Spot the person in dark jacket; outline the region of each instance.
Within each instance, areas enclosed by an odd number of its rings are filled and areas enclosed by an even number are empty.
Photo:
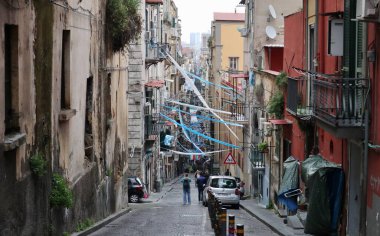
[[[187,173],[185,173],[185,175],[182,179],[181,181],[183,185],[183,203],[185,206],[186,202],[186,200],[189,205],[191,204],[190,187],[191,179],[189,178]]]
[[[197,179],[198,195],[198,200],[201,201],[203,200],[203,194],[204,186],[206,183],[206,176],[205,178],[204,173],[200,173],[202,174],[199,174]]]

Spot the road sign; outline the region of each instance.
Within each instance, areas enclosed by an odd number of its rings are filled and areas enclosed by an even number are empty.
[[[224,162],[224,164],[236,164],[236,162],[233,156],[232,157],[232,153],[229,153],[226,158]]]

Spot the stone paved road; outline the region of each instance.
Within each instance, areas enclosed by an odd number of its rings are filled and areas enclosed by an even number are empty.
[[[167,236],[180,236],[200,235],[205,236],[214,234],[210,224],[207,208],[202,206],[197,200],[197,192],[194,186],[191,191],[192,205],[182,205],[182,189],[180,183],[176,183],[170,191],[158,202],[153,202],[145,201],[144,203],[130,204],[133,210],[129,213],[117,219],[90,235],[95,236],[105,235],[106,236]],[[234,214],[236,223],[244,224],[245,228],[245,235],[251,235],[266,236],[277,235],[266,226],[259,221],[248,214],[243,210],[238,210],[228,209],[227,214]]]

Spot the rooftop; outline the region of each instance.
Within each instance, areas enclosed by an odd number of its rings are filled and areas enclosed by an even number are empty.
[[[243,13],[226,13],[214,12],[214,20],[217,21],[245,21],[245,14]]]

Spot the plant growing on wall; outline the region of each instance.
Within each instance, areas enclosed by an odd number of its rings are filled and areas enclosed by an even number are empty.
[[[37,153],[32,156],[29,160],[29,162],[32,173],[39,177],[41,177],[46,174],[47,170],[47,162],[41,154],[37,152]]]
[[[282,89],[286,87],[287,85],[287,78],[288,78],[286,73],[285,72],[281,72],[280,74],[276,76],[275,81],[276,85],[280,88]]]
[[[93,225],[94,224],[93,220],[89,219],[85,219],[84,221],[78,223],[77,228],[76,226],[76,231],[79,232],[87,229]]]
[[[142,22],[141,17],[139,13],[139,0],[108,0],[106,7],[106,26],[112,40],[112,47],[114,52],[123,51],[125,47],[129,44],[134,40],[138,38],[141,33],[142,27]]]
[[[276,118],[280,118],[283,116],[284,104],[284,97],[281,91],[277,91],[271,98],[268,104],[268,113],[273,114],[274,114]]]
[[[55,173],[54,175],[53,173],[52,183],[52,187],[51,192],[49,197],[50,203],[52,207],[62,207],[71,208],[73,203],[73,194],[64,178],[60,175]]]
[[[264,141],[264,142],[259,143],[257,147],[258,147],[258,151],[261,152],[267,152],[268,150],[268,146],[267,142]]]

